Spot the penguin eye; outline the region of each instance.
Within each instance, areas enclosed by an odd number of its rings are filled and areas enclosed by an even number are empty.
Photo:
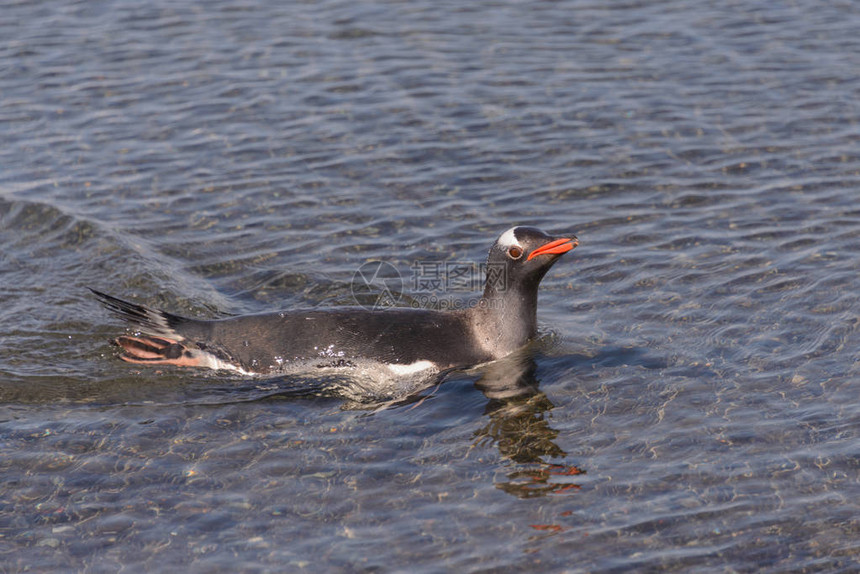
[[[523,250],[519,247],[515,246],[508,247],[507,253],[509,257],[515,260],[520,258],[523,254]]]

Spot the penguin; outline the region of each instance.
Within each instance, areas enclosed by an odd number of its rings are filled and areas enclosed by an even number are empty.
[[[391,376],[427,376],[456,369],[468,368],[501,359],[526,345],[537,333],[536,314],[539,282],[561,256],[579,245],[576,236],[554,237],[534,227],[516,226],[502,233],[489,250],[483,297],[467,309],[447,310],[393,307],[381,309],[350,307],[300,309],[208,320],[193,319],[130,302],[90,289],[105,307],[129,323],[134,333],[119,336],[114,342],[122,349],[121,360],[142,365],[171,365],[233,371],[245,375],[279,375],[325,369],[346,370],[371,363]]]

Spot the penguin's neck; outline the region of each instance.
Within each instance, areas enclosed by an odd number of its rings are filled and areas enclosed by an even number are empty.
[[[536,315],[537,301],[537,285],[522,286],[518,289],[499,290],[488,284],[478,305],[471,309],[475,333],[484,349],[495,359],[505,356],[523,346],[536,335],[537,327]]]

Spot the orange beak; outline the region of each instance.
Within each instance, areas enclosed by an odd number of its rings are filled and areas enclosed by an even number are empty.
[[[574,249],[574,248],[578,246],[578,240],[575,236],[571,238],[561,238],[550,242],[532,251],[526,259],[529,260],[536,256],[546,254],[562,254]]]

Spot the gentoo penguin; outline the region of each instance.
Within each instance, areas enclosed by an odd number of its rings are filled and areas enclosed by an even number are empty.
[[[522,347],[536,335],[536,312],[538,287],[542,278],[559,257],[579,245],[576,237],[553,237],[534,227],[517,226],[504,232],[489,250],[484,293],[477,304],[467,309],[448,311],[396,307],[376,310],[352,307],[294,310],[210,320],[191,319],[125,301],[94,290],[95,294],[106,307],[131,323],[135,334],[120,336],[114,342],[123,349],[122,359],[131,363],[228,369],[245,374],[279,374],[305,372],[325,368],[345,369],[370,362],[378,365],[393,376],[435,373],[457,368],[469,367],[499,359]]]

